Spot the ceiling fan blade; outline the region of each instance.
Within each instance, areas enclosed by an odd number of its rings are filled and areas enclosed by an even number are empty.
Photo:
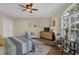
[[[20,4],[17,4],[20,6],[24,8],[26,7]]]
[[[26,9],[21,10],[24,11],[26,11]]]
[[[31,10],[38,11],[38,9],[31,8],[33,9]]]

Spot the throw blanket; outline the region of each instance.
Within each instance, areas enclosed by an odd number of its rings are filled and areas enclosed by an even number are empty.
[[[27,41],[27,46],[30,42],[31,46],[32,51],[35,51],[35,43],[34,39],[28,39],[27,37],[23,36],[14,36],[17,38],[24,41]],[[29,46],[30,48],[30,45]],[[29,49],[28,48],[28,50],[29,50]]]
[[[14,44],[15,46],[16,44],[16,54],[19,55],[20,54],[21,56],[22,52],[22,44],[16,40],[12,37],[8,37]]]

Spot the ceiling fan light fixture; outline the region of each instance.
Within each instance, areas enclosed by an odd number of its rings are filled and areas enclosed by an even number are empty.
[[[31,9],[27,9],[28,12],[32,13],[32,10]]]
[[[20,4],[18,5],[24,8],[22,11],[27,11],[31,13],[33,12],[31,11],[37,11],[39,9],[33,8],[33,3],[28,3],[30,4],[26,4],[25,6]]]
[[[32,10],[28,9],[26,10],[29,12]]]

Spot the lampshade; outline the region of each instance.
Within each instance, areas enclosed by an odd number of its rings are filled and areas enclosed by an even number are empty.
[[[32,10],[28,9],[26,10],[29,12]]]
[[[53,29],[53,27],[50,27],[50,29]]]

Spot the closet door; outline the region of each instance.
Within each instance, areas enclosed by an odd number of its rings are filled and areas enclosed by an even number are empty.
[[[13,24],[12,20],[7,19],[3,19],[3,37],[11,37],[12,36],[13,28]]]

